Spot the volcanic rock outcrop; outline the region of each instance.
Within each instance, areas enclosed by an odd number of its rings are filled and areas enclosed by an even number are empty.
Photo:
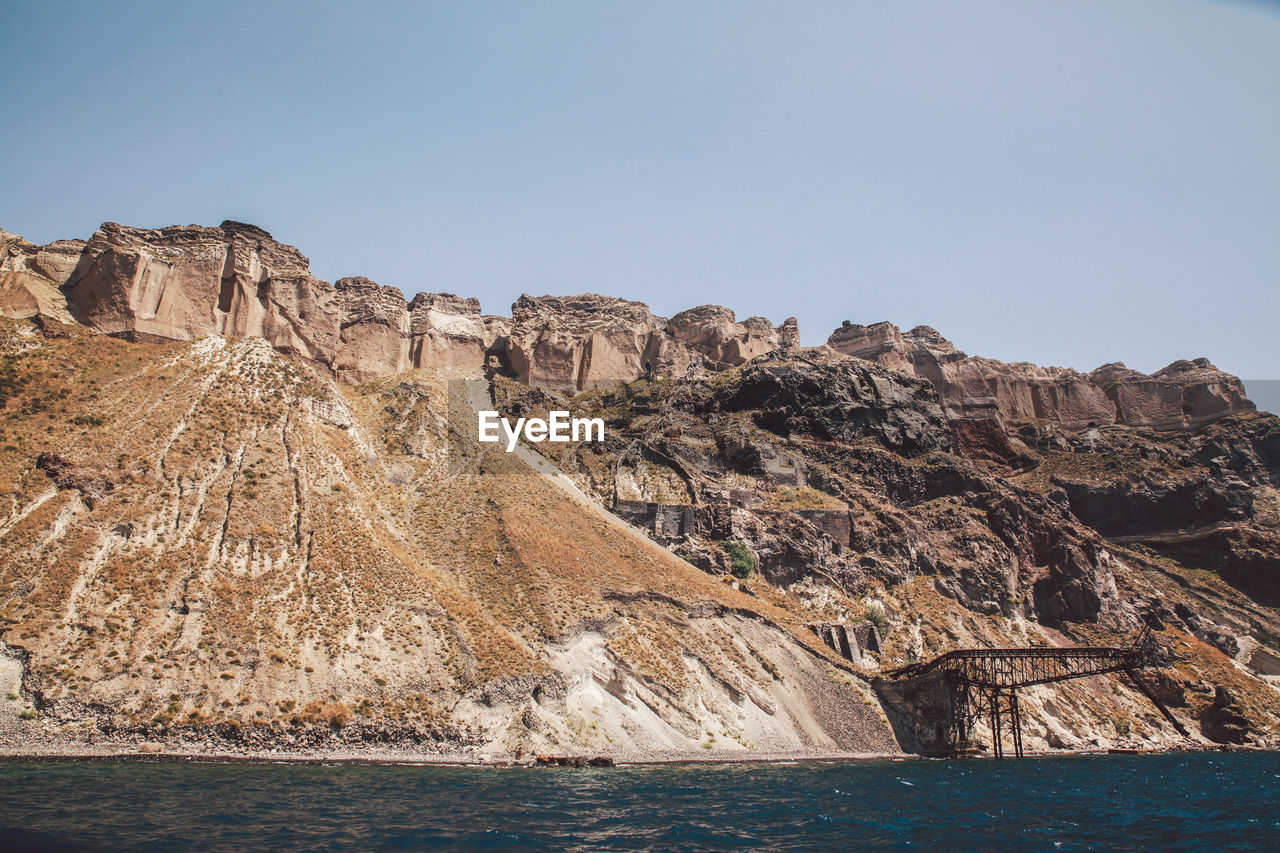
[[[503,372],[530,386],[561,392],[613,389],[642,378],[680,378],[699,369],[725,371],[764,355],[798,350],[800,334],[794,317],[777,326],[758,316],[738,322],[732,309],[703,305],[666,318],[654,315],[645,303],[594,294],[518,298],[509,318],[482,314],[479,301],[441,293],[420,293],[407,303],[402,292],[359,276],[331,283],[312,275],[307,257],[256,226],[228,221],[215,228],[190,225],[145,230],[106,222],[89,241],[60,241],[42,247],[0,230],[0,314],[15,318],[39,316],[65,322],[77,321],[104,333],[138,341],[188,340],[213,335],[265,338],[275,349],[322,365],[343,381],[360,383],[426,366]],[[949,418],[1044,422],[1069,430],[1120,424],[1165,430],[1196,428],[1226,416],[1254,410],[1239,380],[1202,359],[1179,361],[1149,376],[1113,362],[1084,375],[1074,370],[968,356],[927,325],[905,332],[885,321],[868,327],[847,323],[829,336],[828,349],[930,380]]]
[[[1246,396],[1238,378],[1218,370],[1206,358],[1178,361],[1149,376],[1116,363],[1107,364],[1086,375],[1067,368],[1038,366],[1023,362],[1009,363],[965,354],[929,326],[918,326],[905,333],[888,321],[866,326],[847,323],[833,332],[826,345],[837,351],[929,379],[938,391],[949,414],[953,417],[1048,421],[1070,430],[1115,424],[1166,429],[1194,428],[1230,414],[1256,410]]]
[[[794,317],[775,329],[765,318],[753,317],[739,324],[731,310],[720,306],[703,306],[685,311],[668,320],[653,315],[644,303],[593,294],[536,298],[525,294],[512,305],[514,325],[506,344],[506,356],[519,381],[533,386],[571,392],[592,389],[610,389],[644,377],[682,375],[697,361],[714,371],[740,365],[754,357],[798,345],[798,329]]]
[[[445,294],[404,295],[361,276],[326,282],[311,275],[306,257],[250,225],[146,231],[107,224],[87,243],[35,244],[0,234],[0,495],[0,693],[0,752],[25,752],[31,743],[164,742],[167,747],[284,750],[388,745],[423,752],[511,757],[572,746],[642,758],[896,750],[868,680],[957,648],[1119,644],[1147,625],[1169,652],[1159,690],[1205,740],[1280,745],[1280,514],[1280,418],[1252,411],[1237,382],[1203,361],[1178,362],[1150,377],[1110,364],[1089,374],[967,357],[930,328],[844,327],[827,347],[801,348],[793,319],[779,326],[711,305],[659,318],[644,304],[594,295],[519,299],[510,319],[483,315],[478,301]],[[1032,749],[1163,746],[1181,742],[1134,689],[1080,682],[1025,691],[1026,736]],[[605,439],[527,447],[549,458],[529,460],[475,439],[477,408],[533,418],[558,408],[605,421]],[[831,644],[815,628],[847,636],[873,624],[879,643]],[[608,517],[610,510],[665,547]]]
[[[573,456],[556,460],[564,470],[581,472],[580,485],[613,502],[615,507],[706,570],[724,570],[724,542],[741,542],[754,554],[760,574],[781,587],[820,580],[848,590],[930,577],[938,592],[975,613],[1010,615],[1017,612],[1049,622],[1095,621],[1114,627],[1136,624],[1136,619],[1117,597],[1110,556],[1095,533],[1079,526],[1061,504],[1011,487],[951,451],[951,431],[934,390],[927,381],[860,360],[809,350],[760,358],[724,376],[693,378],[669,390],[655,382],[649,392],[633,392],[662,398],[655,413],[609,421],[607,442],[580,445]],[[612,413],[627,405],[625,392],[575,398],[583,413]],[[512,415],[542,406],[538,392],[520,389],[505,404]]]
[[[137,340],[181,340],[208,336],[263,337],[278,351],[295,354],[331,368],[340,377],[357,383],[422,366],[479,366],[496,335],[479,315],[479,303],[445,294],[422,295],[410,306],[400,291],[357,276],[331,284],[310,274],[308,258],[255,226],[228,221],[216,228],[192,226],[147,230],[107,223],[92,237],[63,288],[71,315],[98,331]]]
[[[41,316],[65,322],[73,322],[66,308],[65,299],[59,289],[75,267],[84,245],[82,241],[68,240],[40,246],[0,229],[0,315],[20,319]]]

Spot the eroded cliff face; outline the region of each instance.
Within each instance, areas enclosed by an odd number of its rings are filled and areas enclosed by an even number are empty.
[[[460,371],[430,368],[353,387],[255,337],[131,343],[78,328],[5,320],[0,328],[3,426],[0,465],[0,674],[18,698],[0,703],[0,750],[155,740],[186,749],[396,749],[449,755],[563,753],[643,757],[895,751],[894,739],[865,681],[806,628],[807,610],[753,598],[657,547],[607,524],[507,454],[475,441],[475,419]],[[350,281],[335,291],[357,293],[370,284]]]
[[[0,745],[104,736],[234,748],[388,743],[441,752],[593,751],[642,757],[896,749],[869,683],[878,673],[958,647],[1119,643],[1149,624],[1171,655],[1152,685],[1202,742],[1275,743],[1280,736],[1280,582],[1280,420],[1253,412],[1237,381],[1203,360],[1176,363],[1149,377],[1109,364],[1089,374],[967,357],[930,328],[844,327],[825,348],[800,349],[796,328],[706,305],[663,319],[641,303],[599,296],[520,298],[510,318],[483,315],[476,299],[402,292],[356,276],[330,284],[311,275],[306,257],[250,225],[144,230],[107,224],[88,242],[38,246],[0,234],[0,412],[0,676],[21,700],[0,708]],[[504,453],[475,443],[474,395],[460,383],[487,375],[500,408],[524,417],[556,407],[607,420],[606,442],[540,448],[604,506],[642,528],[658,545],[609,524]],[[1032,748],[1174,744],[1143,696],[1121,684],[1082,682],[1025,694]]]
[[[644,303],[598,295],[519,297],[509,318],[482,314],[478,301],[448,294],[420,293],[408,304],[401,291],[357,276],[330,283],[311,275],[308,258],[255,226],[226,221],[220,227],[180,226],[149,230],[106,223],[91,239],[38,246],[0,231],[0,315],[16,318],[42,316],[61,321],[73,319],[98,331],[137,340],[189,340],[211,335],[264,338],[279,352],[301,356],[356,384],[418,368],[487,369],[513,376],[526,385],[562,392],[613,389],[639,379],[678,378],[697,370],[725,371],[764,355],[793,352],[800,344],[794,317],[777,326],[758,316],[738,322],[732,309],[710,305],[692,308],[669,319],[654,315]],[[1086,375],[1067,369],[966,356],[932,328],[921,326],[906,332],[887,322],[866,326],[847,324],[830,335],[829,349],[930,380],[950,418],[1041,422],[1072,431],[1116,423],[1160,429],[1191,429],[1253,408],[1239,380],[1202,359],[1178,361],[1150,376],[1110,363]]]
[[[140,341],[187,340],[216,335],[265,338],[277,351],[297,355],[329,368],[341,379],[358,383],[425,366],[479,366],[502,326],[479,317],[479,304],[447,294],[422,295],[410,306],[400,291],[360,277],[345,278],[331,284],[310,274],[308,259],[292,247],[277,242],[262,228],[226,221],[216,229],[194,226],[147,230],[107,223],[91,238],[62,288],[69,314],[96,331]]]
[[[754,316],[739,324],[731,310],[718,306],[703,306],[685,311],[668,320],[651,314],[646,304],[593,294],[568,297],[532,297],[526,294],[513,304],[513,327],[506,344],[506,357],[517,379],[531,386],[569,392],[615,388],[638,379],[659,376],[682,376],[694,365],[720,370],[742,364],[759,355],[798,345],[798,331],[794,317],[775,328],[768,320]]]
[[[1204,358],[1176,362],[1150,376],[1113,362],[1084,375],[1068,368],[1042,367],[1023,362],[1009,363],[967,355],[929,326],[919,326],[905,333],[889,322],[866,326],[847,324],[833,331],[827,345],[836,351],[930,379],[951,416],[961,418],[997,418],[1013,421],[1042,420],[1072,431],[1117,423],[1159,429],[1184,429],[1197,427],[1228,415],[1255,411],[1238,378],[1217,369]]]
[[[64,322],[73,322],[66,306],[65,299],[60,289],[75,267],[84,246],[82,241],[59,241],[47,246],[39,246],[0,229],[0,316],[22,319],[33,317],[46,317]]]
[[[568,391],[613,387],[648,376],[683,373],[695,362],[716,370],[738,365],[758,355],[799,343],[794,317],[778,327],[757,316],[738,324],[731,310],[711,305],[685,311],[670,320],[652,315],[645,304],[591,294],[569,297],[521,297],[512,307],[512,318],[482,315],[478,301],[447,294],[420,293],[408,304],[401,291],[357,276],[330,283],[311,275],[308,258],[256,226],[227,221],[217,228],[191,226],[141,230],[107,222],[87,243],[70,241],[37,247],[3,231],[4,266],[0,270],[0,312],[15,319],[38,315],[65,321],[74,319],[100,332],[139,341],[190,340],[212,335],[265,338],[277,350],[322,364],[343,380],[360,383],[417,368],[481,369],[487,362],[536,386]]]
[[[1033,422],[948,418],[932,381],[823,348],[765,357],[725,372],[669,381],[639,382],[619,391],[558,398],[511,383],[498,384],[507,411],[525,417],[557,406],[606,419],[608,442],[540,448],[562,471],[656,539],[710,573],[731,576],[763,598],[784,590],[819,613],[814,624],[843,637],[880,613],[879,642],[834,644],[873,673],[968,646],[1122,645],[1146,624],[1160,629],[1169,664],[1151,674],[1153,685],[1199,739],[1216,742],[1275,742],[1280,735],[1280,713],[1276,561],[1280,550],[1278,418],[1252,413],[1232,415],[1194,432],[1114,425],[1071,433],[1048,432]],[[1180,740],[1138,691],[1119,683],[1075,682],[1024,691],[1033,749],[1174,743]]]

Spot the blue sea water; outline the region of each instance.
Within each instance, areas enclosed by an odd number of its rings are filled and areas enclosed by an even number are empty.
[[[801,850],[1070,851],[1272,851],[1280,849],[1280,755],[1272,753],[1203,753],[1178,755],[1108,755],[1016,760],[888,761],[824,764],[556,769],[114,763],[0,763],[0,850],[471,850]]]

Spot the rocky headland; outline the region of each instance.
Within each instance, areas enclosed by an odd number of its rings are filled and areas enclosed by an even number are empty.
[[[6,413],[0,443],[0,671],[8,697],[0,708],[0,747],[8,753],[142,743],[216,752],[388,749],[392,755],[521,757],[544,751],[671,759],[899,752],[891,717],[871,685],[882,672],[959,647],[1117,643],[1150,625],[1168,653],[1152,684],[1194,735],[1184,742],[1125,684],[1098,679],[1033,689],[1023,698],[1032,750],[1276,743],[1280,737],[1280,419],[1256,412],[1238,380],[1198,357],[1147,375],[1110,363],[1088,373],[966,356],[932,328],[842,324],[822,347],[801,347],[798,327],[702,305],[664,319],[639,302],[598,295],[519,297],[508,316],[485,314],[475,298],[403,291],[356,276],[331,283],[311,275],[308,258],[251,224],[148,229],[106,223],[90,238],[39,246],[0,231],[0,405]],[[607,421],[606,441],[539,447],[544,456],[526,461],[474,442],[476,399],[519,417],[561,408]]]
[[[639,379],[683,376],[693,366],[721,372],[764,354],[792,352],[801,345],[794,317],[777,326],[758,316],[738,322],[732,310],[713,304],[691,308],[669,319],[652,314],[644,303],[594,294],[560,297],[522,295],[511,307],[511,317],[482,314],[478,300],[425,292],[407,302],[402,291],[356,276],[330,283],[311,275],[308,258],[255,226],[227,221],[217,228],[191,226],[144,230],[106,222],[88,241],[67,240],[40,247],[0,231],[0,312],[15,318],[39,316],[80,323],[100,332],[133,340],[190,340],[212,335],[264,338],[277,350],[315,362],[345,381],[359,383],[420,368],[480,369],[487,361],[530,386],[563,392],[616,388]],[[831,333],[827,348],[931,381],[950,417],[1045,421],[1070,430],[1119,424],[1164,430],[1198,427],[1223,417],[1255,410],[1239,380],[1200,358],[1178,361],[1149,376],[1112,362],[1083,375],[1073,369],[1004,362],[966,355],[929,326],[904,332],[887,321],[867,326],[846,323]]]

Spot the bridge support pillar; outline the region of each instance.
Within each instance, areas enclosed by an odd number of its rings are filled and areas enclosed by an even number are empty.
[[[1006,725],[1013,747],[1013,756],[1019,758],[1024,756],[1021,719],[1018,696],[1015,689],[1002,690],[997,688],[987,692],[992,740],[992,756],[998,760],[1005,758],[1004,742]]]
[[[877,690],[888,707],[895,706],[902,712],[894,727],[904,748],[931,754],[972,755],[975,726],[985,716],[990,719],[993,756],[998,759],[1005,757],[1005,738],[1008,734],[1016,758],[1025,754],[1018,689],[1119,672],[1153,703],[1178,732],[1187,737],[1187,730],[1140,677],[1139,669],[1162,662],[1158,639],[1148,625],[1126,646],[1105,646],[959,649],[942,655],[927,663],[918,663],[889,673],[886,679],[877,679]]]

